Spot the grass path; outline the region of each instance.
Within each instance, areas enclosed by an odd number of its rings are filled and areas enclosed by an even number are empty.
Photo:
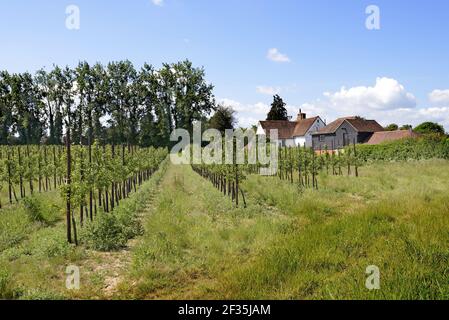
[[[133,249],[132,263],[125,280],[119,286],[119,297],[154,299],[170,299],[177,298],[188,299],[211,298],[221,295],[223,275],[234,266],[254,258],[272,239],[281,229],[288,226],[289,219],[274,208],[267,208],[257,204],[249,204],[248,209],[237,208],[208,182],[193,172],[189,166],[177,166],[171,165],[161,185],[161,191],[154,204],[145,215],[145,234]]]
[[[274,178],[251,176],[243,184],[248,196],[248,209],[236,208],[206,181],[194,173],[189,167],[171,166],[162,184],[162,190],[151,209],[146,214],[145,223],[146,233],[132,251],[132,261],[124,282],[118,286],[117,298],[171,299],[175,298],[190,299],[377,299],[381,298],[404,299],[449,298],[447,278],[449,271],[449,234],[446,229],[449,222],[449,162],[436,160],[410,163],[382,164],[363,168],[362,178],[321,176],[321,189],[317,192],[309,190],[301,192],[294,186]],[[378,266],[381,272],[381,290],[371,291],[365,287],[366,268],[372,265]]]

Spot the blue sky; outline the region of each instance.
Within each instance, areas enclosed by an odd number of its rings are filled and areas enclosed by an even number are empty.
[[[288,104],[290,114],[294,116],[301,107],[310,115],[320,114],[328,122],[339,116],[358,115],[378,119],[381,123],[415,124],[427,120],[441,122],[449,131],[449,0],[373,0],[369,1],[347,0],[142,0],[123,1],[91,0],[53,1],[3,0],[0,4],[0,68],[13,72],[34,71],[45,66],[50,68],[53,63],[74,66],[80,60],[107,62],[112,60],[129,59],[139,66],[145,61],[160,67],[162,62],[174,62],[188,58],[197,66],[205,66],[208,81],[214,84],[217,100],[230,104],[237,110],[241,125],[248,125],[263,119],[272,99],[271,94],[278,91]],[[66,29],[66,6],[74,4],[80,9],[80,30]],[[368,16],[365,11],[368,5],[376,5],[380,11],[380,30],[368,30],[364,24]]]

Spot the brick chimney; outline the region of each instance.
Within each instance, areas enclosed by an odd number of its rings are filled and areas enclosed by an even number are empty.
[[[306,119],[306,114],[301,112],[303,111],[301,110],[300,108],[299,113],[297,117],[297,121],[304,120]]]

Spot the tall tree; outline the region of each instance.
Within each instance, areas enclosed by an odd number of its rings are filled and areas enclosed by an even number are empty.
[[[130,125],[136,126],[129,121],[130,109],[135,107],[132,100],[132,95],[133,93],[131,87],[137,75],[136,71],[130,61],[120,61],[118,62],[113,62],[108,64],[108,74],[110,82],[110,100],[109,106],[110,118],[109,123],[111,127],[110,132],[112,142],[117,144],[129,142],[130,134]]]
[[[286,105],[283,101],[281,97],[279,95],[275,95],[273,98],[273,103],[271,104],[271,108],[267,116],[267,120],[288,120],[288,115],[287,111],[285,107]]]
[[[170,114],[168,118],[170,131],[174,128],[183,128],[191,131],[193,126],[193,122],[202,120],[206,116],[216,109],[213,93],[213,86],[207,83],[205,79],[205,71],[201,68],[194,68],[191,62],[187,60],[174,64],[164,64],[162,68],[159,72],[159,80],[160,86],[162,107],[166,114]]]
[[[444,135],[445,133],[444,127],[441,125],[437,123],[431,122],[425,122],[414,128],[414,130],[415,132],[423,134],[439,134]]]
[[[13,125],[13,118],[11,106],[11,95],[10,76],[5,70],[0,73],[0,144],[3,145],[8,144],[9,141],[10,131]]]
[[[107,114],[109,99],[109,79],[106,71],[103,66],[99,62],[91,69],[93,80],[92,120],[93,124],[93,138],[102,141],[104,144],[106,139],[105,132],[104,124],[102,121],[103,117]]]
[[[215,103],[212,92],[214,87],[205,81],[205,72],[203,68],[194,68],[191,62],[187,60],[172,65],[171,69],[175,80],[174,85],[175,85],[174,90],[175,104],[173,117],[175,121],[176,127],[192,130],[193,122],[201,120],[215,110]]]
[[[64,117],[72,116],[70,115],[66,105],[69,94],[73,93],[73,85],[74,77],[73,72],[66,67],[64,70],[57,66],[55,66],[50,75],[54,80],[55,86],[52,95],[55,102],[55,111],[54,138],[57,143],[62,143],[63,137]]]
[[[219,105],[214,115],[210,118],[209,123],[209,128],[217,129],[218,130],[223,134],[224,134],[226,129],[233,129],[236,123],[235,112],[231,107],[223,106],[224,105]]]
[[[412,125],[409,125],[407,124],[402,126],[401,125],[400,130],[411,130],[413,128]]]
[[[155,112],[158,107],[158,82],[157,75],[154,69],[151,65],[145,63],[139,74],[140,84],[139,92],[142,105],[143,105],[142,116],[139,122],[140,131],[139,142],[141,146],[159,146],[163,145],[164,139],[161,145],[161,136],[156,124]]]
[[[97,138],[103,143],[165,146],[170,145],[169,136],[174,128],[184,128],[192,131],[193,122],[206,120],[212,111],[216,110],[212,86],[206,82],[204,68],[194,68],[189,60],[177,63],[165,64],[158,71],[146,63],[138,73],[130,61],[121,61],[109,63],[106,67],[98,63],[93,66],[81,61],[75,69],[55,67],[50,71],[38,70],[34,76],[28,73],[11,75],[6,72],[0,72],[0,143],[39,143],[44,141],[48,144],[60,144],[63,140],[63,132],[70,124],[72,142],[91,145]]]
[[[18,141],[22,144],[39,144],[44,134],[45,125],[43,115],[43,105],[40,96],[40,92],[36,84],[34,83],[32,75],[28,73],[22,74],[14,74],[10,77],[11,83],[11,105],[13,112],[13,116],[15,124],[14,133],[18,134]]]
[[[56,80],[52,73],[46,72],[44,68],[37,71],[35,78],[35,82],[37,86],[40,93],[40,97],[44,108],[44,113],[47,121],[46,126],[48,130],[48,138],[47,143],[52,145],[61,143],[60,136],[58,137],[57,131],[56,118],[58,106],[56,98]]]
[[[394,124],[390,124],[384,128],[386,132],[387,131],[394,131],[398,130],[399,126],[398,125],[393,123]]]

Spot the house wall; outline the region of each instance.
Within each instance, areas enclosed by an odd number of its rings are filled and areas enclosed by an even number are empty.
[[[294,142],[296,146],[304,146],[305,143],[307,145],[306,137],[304,136],[299,136],[294,138]],[[310,142],[311,144],[311,141]]]
[[[325,124],[319,117],[310,128],[308,132],[303,136],[294,137],[294,140],[295,146],[304,146],[304,144],[308,147],[312,147],[313,140],[312,135],[315,132],[319,130],[324,127],[325,127]]]
[[[257,127],[256,135],[265,135],[265,132],[260,123],[259,123]]]
[[[299,136],[288,139],[279,139],[279,146],[291,147],[300,146],[304,146],[304,144],[308,147],[312,147],[312,133],[313,133],[326,126],[325,125],[325,124],[319,117],[310,128],[308,132],[303,136]],[[260,123],[259,123],[257,127],[256,135],[265,135],[265,131],[262,127]]]
[[[334,134],[318,135],[313,135],[313,145],[316,150],[325,150],[327,145],[327,149],[329,150],[333,148],[336,149],[342,149],[345,145],[352,144],[354,140],[358,143],[360,143],[358,135],[356,130],[347,122],[343,122],[343,124],[338,128]],[[344,136],[346,137],[346,141],[344,141]],[[320,140],[320,136],[322,137]]]
[[[295,140],[293,139],[279,139],[279,146],[284,147],[295,147]]]

